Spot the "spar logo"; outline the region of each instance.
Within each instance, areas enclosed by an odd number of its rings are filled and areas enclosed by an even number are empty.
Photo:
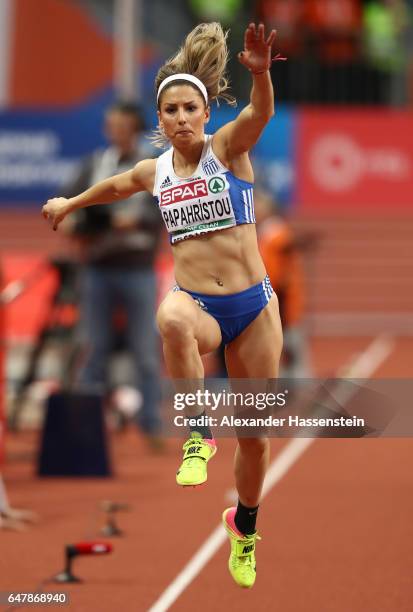
[[[214,194],[220,193],[224,191],[226,186],[225,181],[220,177],[215,177],[211,179],[210,179],[208,183],[209,190]]]
[[[189,200],[196,199],[208,195],[208,190],[205,178],[188,184],[179,185],[166,190],[161,193],[160,206],[170,205],[183,202]]]

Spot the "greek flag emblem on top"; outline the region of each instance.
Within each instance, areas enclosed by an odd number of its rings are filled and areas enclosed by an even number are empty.
[[[209,158],[202,162],[202,169],[207,175],[211,175],[219,171],[219,169],[218,165],[213,158]]]

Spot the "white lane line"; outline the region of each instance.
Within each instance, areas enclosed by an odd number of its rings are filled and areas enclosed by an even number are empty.
[[[370,378],[391,353],[394,349],[395,345],[395,340],[386,334],[383,334],[374,339],[368,347],[360,354],[356,358],[351,364],[350,366],[344,369],[341,375],[347,378],[356,378],[361,379],[366,378]]]
[[[227,536],[220,523],[213,531],[181,571],[147,612],[166,612],[215,554],[226,540]],[[294,438],[287,444],[273,461],[268,469],[263,489],[262,497],[263,499],[281,479],[301,456],[314,442],[317,438]],[[386,336],[379,336],[359,355],[354,360],[350,368],[346,371],[346,375],[355,378],[369,378],[387,358],[394,348],[394,340]],[[235,494],[235,490],[231,489],[225,496],[231,496]]]
[[[220,523],[209,536],[204,543],[174,580],[150,609],[149,612],[163,612],[167,611],[180,595],[200,572],[219,549],[227,538],[226,534]],[[299,458],[313,441],[313,439],[301,438],[295,438],[288,444],[283,449],[269,467],[263,489],[262,498],[266,495],[279,480],[286,474],[289,469]]]
[[[219,549],[222,545],[227,537],[223,528],[220,523],[214,530],[188,563],[147,612],[166,612],[186,588],[200,572]]]

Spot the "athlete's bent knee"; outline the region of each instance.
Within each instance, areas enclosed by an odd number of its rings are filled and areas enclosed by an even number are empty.
[[[175,309],[171,310],[162,310],[158,311],[157,320],[158,325],[163,341],[170,342],[184,342],[194,338],[194,322],[191,316],[189,316],[184,312],[179,312]]]

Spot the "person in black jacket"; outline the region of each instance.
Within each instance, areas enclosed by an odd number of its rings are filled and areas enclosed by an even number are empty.
[[[80,243],[83,262],[80,290],[80,307],[81,327],[86,349],[84,362],[79,373],[79,383],[83,386],[98,389],[107,389],[109,359],[114,343],[114,314],[119,307],[123,308],[126,318],[125,338],[134,363],[134,382],[141,392],[143,403],[137,418],[142,431],[152,438],[158,436],[161,425],[159,411],[159,371],[158,338],[154,317],[156,306],[156,282],[154,266],[161,225],[160,215],[152,197],[147,194],[136,194],[109,207],[102,205],[77,211],[68,230]],[[138,138],[143,129],[143,119],[139,108],[132,103],[116,102],[105,113],[105,132],[109,145],[106,149],[98,150],[85,159],[77,176],[64,190],[66,198],[86,189],[97,181],[133,168],[142,157],[138,144]]]

